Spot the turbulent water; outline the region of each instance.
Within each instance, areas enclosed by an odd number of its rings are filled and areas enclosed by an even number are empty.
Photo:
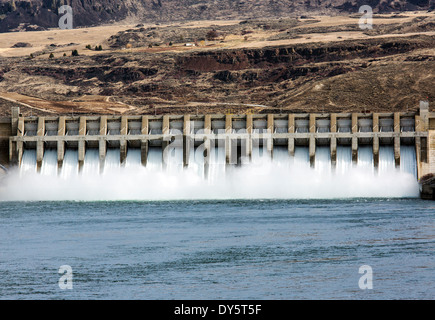
[[[108,149],[104,168],[100,168],[98,150],[87,149],[83,169],[79,172],[77,150],[66,150],[62,171],[57,171],[57,154],[55,150],[46,150],[40,174],[36,172],[36,155],[34,150],[25,150],[21,167],[6,178],[1,187],[0,200],[26,201],[31,200],[83,200],[87,201],[114,200],[176,200],[247,199],[317,199],[371,197],[418,197],[418,186],[416,178],[415,149],[411,146],[401,146],[401,169],[396,169],[394,163],[394,152],[392,147],[382,146],[380,150],[379,170],[375,170],[373,163],[372,148],[363,146],[359,149],[357,166],[352,165],[350,147],[338,146],[337,151],[337,164],[334,170],[331,166],[329,147],[317,147],[314,168],[310,167],[307,147],[297,147],[293,158],[289,156],[286,148],[275,147],[272,158],[260,148],[253,148],[252,163],[230,168],[225,166],[225,150],[219,147],[211,156],[208,175],[205,179],[203,152],[191,152],[188,169],[183,169],[181,150],[175,149],[168,157],[167,163],[163,164],[161,148],[150,148],[147,167],[142,167],[140,159],[140,150],[129,149],[125,166],[121,166],[119,149]]]

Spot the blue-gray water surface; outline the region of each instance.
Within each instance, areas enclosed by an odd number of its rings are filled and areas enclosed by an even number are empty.
[[[266,200],[143,202],[0,202],[0,299],[284,299],[435,299],[435,203],[414,199],[353,199],[349,200]],[[363,265],[371,266],[373,273],[373,289],[362,290],[359,286],[359,268]],[[68,264],[72,269],[72,289],[61,290],[59,267]]]

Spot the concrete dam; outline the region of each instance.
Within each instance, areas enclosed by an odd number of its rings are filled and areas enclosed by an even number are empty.
[[[364,188],[375,190],[368,196],[376,196],[376,187],[386,189],[390,186],[385,181],[395,186],[406,184],[412,176],[413,184],[420,180],[419,193],[422,198],[434,199],[435,147],[435,113],[429,111],[428,102],[420,102],[420,112],[281,114],[171,115],[73,116],[22,117],[18,107],[12,107],[11,117],[0,120],[0,176],[6,177],[17,171],[16,180],[26,171],[49,177],[61,176],[72,181],[81,176],[93,176],[87,183],[92,184],[102,175],[114,168],[130,168],[131,175],[127,179],[120,175],[110,181],[115,186],[128,185],[141,179],[139,173],[144,168],[148,170],[143,176],[147,184],[155,184],[155,188],[143,189],[137,197],[155,192],[155,189],[183,189],[186,183],[185,192],[201,192],[208,188],[217,194],[228,195],[228,188],[234,196],[249,197],[253,194],[264,192],[270,196],[287,197],[291,191],[296,198],[318,192],[318,197],[329,197],[327,191],[337,184],[335,197],[349,190],[349,185],[361,183],[361,189],[348,195],[365,197]],[[261,165],[240,173],[235,173],[231,182],[213,184],[209,181],[218,181],[227,173],[252,164]],[[177,172],[176,181],[169,176],[156,176],[155,173]],[[262,176],[258,174],[266,164],[271,169]],[[264,179],[264,175],[274,176],[273,184]],[[371,184],[364,185],[366,175],[372,176]],[[399,180],[398,176],[386,175],[389,171],[403,174]],[[264,185],[258,191],[251,187],[256,184]],[[189,171],[195,173],[195,177],[182,175]],[[188,189],[193,180],[196,184],[196,189]],[[336,173],[341,174],[341,180],[333,177]],[[77,181],[78,190],[84,183]],[[20,188],[32,182],[22,182]],[[235,186],[246,189],[241,193]],[[319,184],[311,183],[320,178]],[[11,189],[6,182],[5,190]],[[207,183],[197,181],[198,177]],[[294,180],[292,185],[286,180]],[[105,189],[104,185],[95,188]],[[57,192],[51,189],[45,192]]]

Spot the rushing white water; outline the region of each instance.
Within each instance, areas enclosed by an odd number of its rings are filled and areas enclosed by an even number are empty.
[[[217,147],[211,154],[207,179],[204,167],[203,151],[190,152],[190,159],[188,168],[183,168],[183,155],[180,148],[169,153],[166,165],[162,164],[163,154],[161,148],[150,148],[146,167],[142,167],[140,149],[129,149],[125,166],[120,166],[120,149],[108,149],[104,165],[101,169],[98,150],[87,149],[83,169],[79,172],[78,151],[67,149],[61,171],[57,167],[57,152],[46,149],[40,173],[36,172],[36,154],[34,150],[25,150],[20,168],[15,172],[11,172],[0,187],[0,201],[13,200],[75,200],[79,201],[108,200],[167,200],[190,199],[311,199],[369,197],[417,197],[419,188],[416,178],[416,164],[415,149],[411,146],[401,146],[401,165],[399,169],[395,168],[393,147],[380,146],[379,159],[379,169],[375,171],[371,147],[361,146],[358,151],[358,161],[356,166],[352,164],[351,147],[338,146],[336,167],[332,168],[329,148],[318,146],[316,152],[314,168],[310,167],[308,147],[296,147],[294,157],[290,157],[286,148],[274,147],[272,160],[269,153],[261,147],[253,147],[252,163],[229,167],[225,166],[225,150]]]

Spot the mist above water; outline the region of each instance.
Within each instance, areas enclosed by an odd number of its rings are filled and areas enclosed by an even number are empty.
[[[141,165],[140,150],[129,149],[125,166],[121,167],[119,149],[108,149],[103,170],[99,165],[98,150],[88,149],[82,171],[78,171],[77,150],[66,150],[62,171],[58,172],[57,165],[57,152],[53,150],[46,150],[40,174],[36,172],[36,154],[34,150],[25,150],[21,167],[11,172],[0,184],[0,201],[95,201],[140,200],[146,201],[161,200],[203,200],[226,199],[314,199],[384,197],[419,197],[419,191],[416,175],[415,149],[411,146],[401,146],[401,167],[397,170],[394,165],[394,151],[392,147],[381,146],[380,151],[379,169],[375,170],[373,163],[372,148],[361,146],[358,153],[358,163],[355,167],[352,163],[350,147],[338,146],[337,151],[337,161],[336,168],[332,170],[329,147],[318,147],[316,151],[315,168],[310,168],[308,147],[296,147],[294,158],[289,156],[286,148],[275,147],[272,158],[260,148],[254,148],[252,162],[238,167],[225,167],[225,150],[219,147],[211,157],[208,178],[205,178],[202,152],[191,152],[188,169],[182,167],[182,150],[173,150],[165,167],[162,161],[162,149],[150,147],[147,168]]]

